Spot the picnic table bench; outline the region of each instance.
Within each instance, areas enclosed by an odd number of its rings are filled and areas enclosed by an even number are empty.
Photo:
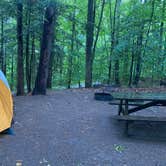
[[[140,101],[129,101],[128,104],[130,106],[139,106],[143,104],[144,103],[146,102]],[[118,105],[119,106],[121,104],[124,106],[125,105],[124,101],[123,103],[119,103],[121,102],[119,100],[115,100],[115,99],[109,102],[110,105]]]
[[[153,106],[166,106],[166,94],[164,93],[143,93],[133,92],[127,93],[129,92],[124,93],[120,92],[122,93],[112,93],[114,100],[109,103],[110,104],[119,106],[118,115],[114,118],[118,120],[125,121],[126,123],[126,127],[125,132],[128,136],[128,127],[130,122],[137,121],[143,121],[160,122],[166,122],[166,116],[164,117],[158,117],[152,116],[150,117],[130,115],[133,113]]]

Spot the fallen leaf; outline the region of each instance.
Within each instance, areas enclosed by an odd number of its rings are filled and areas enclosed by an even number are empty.
[[[121,145],[114,145],[114,148],[117,152],[122,153],[125,149],[125,147]]]

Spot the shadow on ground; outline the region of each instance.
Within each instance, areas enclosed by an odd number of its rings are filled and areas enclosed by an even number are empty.
[[[121,131],[122,136],[126,139],[127,138],[133,139],[144,140],[158,142],[163,141],[161,142],[165,141],[166,143],[166,123],[162,122],[133,122],[129,123],[128,134],[128,136],[126,132],[125,133],[126,126],[125,128],[126,123],[121,121],[117,121],[111,118],[111,124],[113,120],[114,126],[117,130]]]

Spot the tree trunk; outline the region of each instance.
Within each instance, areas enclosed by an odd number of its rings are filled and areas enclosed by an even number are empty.
[[[92,52],[93,46],[94,31],[95,17],[95,0],[88,0],[88,6],[87,19],[86,36],[86,65],[85,69],[86,71],[85,76],[86,74],[85,79],[85,87],[88,88],[92,86],[92,72],[93,56],[93,50]]]
[[[93,51],[93,55],[92,60],[94,60],[96,48],[97,43],[100,31],[101,27],[101,26],[103,15],[105,3],[105,0],[102,0],[101,12],[100,15],[99,22],[97,26],[96,38],[95,38],[94,42]],[[93,63],[93,61],[91,62]],[[92,64],[92,65],[93,65],[94,64]]]
[[[25,54],[26,58],[26,76],[27,88],[28,94],[31,90],[31,82],[30,78],[31,80],[30,76],[31,78],[30,67],[30,61],[29,46],[30,30],[30,20],[31,22],[30,18],[31,8],[30,1],[28,0],[27,3],[26,19],[26,47],[25,51],[26,50]]]
[[[114,34],[113,30],[114,32],[113,25],[112,16],[112,12],[111,7],[112,9],[112,3],[111,5],[112,0],[110,0],[109,2],[110,6],[109,4],[110,11],[109,15],[110,27],[110,36],[111,40],[110,41],[110,47],[111,45],[110,49],[111,47],[110,52],[109,62],[108,71],[108,78],[107,83],[110,84],[111,80],[112,65],[112,58],[113,44],[114,38]]]
[[[119,41],[118,42],[119,38],[119,33],[120,19],[120,8],[121,0],[116,0],[117,5],[116,3],[115,14],[115,19],[116,17],[115,26],[115,30],[116,28],[115,32],[115,36],[114,41],[115,39],[115,46],[113,47],[117,46]],[[120,66],[119,68],[119,57],[120,56],[116,55],[115,62],[115,69],[114,67],[115,73],[115,83],[116,85],[120,85],[119,70]]]
[[[35,83],[35,87],[33,90],[33,95],[40,94],[41,94],[45,95],[46,93],[47,81],[48,75],[49,61],[52,48],[52,44],[54,29],[54,25],[55,9],[53,4],[51,2],[48,7],[46,9],[45,17],[44,21],[43,34],[42,38],[40,54],[40,58],[38,70],[36,79]]]
[[[12,57],[10,58],[12,58],[11,67],[11,88],[10,86],[11,90],[13,90],[14,84],[14,55],[12,53]]]
[[[69,54],[68,61],[68,74],[67,87],[70,88],[71,88],[72,77],[73,69],[73,61],[74,47],[75,41],[74,43],[75,37],[76,31],[75,33],[76,29],[75,14],[76,10],[74,6],[74,10],[72,16],[72,28],[71,43],[71,50]],[[76,3],[75,0],[74,3]]]
[[[142,24],[140,32],[138,35],[137,40],[137,49],[136,53],[137,61],[136,60],[137,64],[136,62],[135,76],[133,84],[136,86],[138,86],[139,81],[141,72],[141,68],[142,58],[142,46],[143,34],[144,24]]]
[[[166,62],[166,37],[165,35],[164,45],[164,49],[163,58],[163,62]],[[162,68],[163,77],[166,75],[164,75],[166,72],[166,65],[163,65]]]
[[[64,64],[63,66],[64,60],[64,55],[63,54],[61,55],[58,54],[60,53],[57,53],[57,56],[59,55],[59,60],[59,64],[57,63],[59,66],[59,70],[60,78],[59,85],[63,85],[63,76]],[[64,36],[62,42],[63,43],[65,41]],[[62,50],[64,50],[64,44],[62,47]],[[54,67],[57,68],[57,67],[58,66]],[[58,70],[57,71],[58,73]],[[57,57],[57,58],[58,58],[58,57]]]
[[[166,2],[164,1],[163,0],[162,9],[162,16],[161,20],[162,18],[160,25],[160,36],[159,45],[160,43],[159,48],[159,58],[158,65],[159,71],[158,75],[161,77],[158,79],[163,79],[165,74],[164,71],[164,61],[165,63],[164,59],[165,55],[164,57],[164,48],[163,41],[164,27],[165,10],[165,8]]]
[[[131,87],[133,75],[133,71],[134,61],[134,42],[133,40],[133,45],[131,59],[130,71],[129,80],[128,86]]]
[[[24,76],[23,59],[23,34],[22,27],[23,29],[22,23],[23,11],[23,7],[22,2],[18,0],[17,3],[17,36],[18,46],[18,50],[17,67],[17,95],[23,95],[24,93]]]
[[[110,58],[109,70],[108,79],[108,83],[110,83],[111,75],[112,62],[111,61],[113,54],[114,49],[118,43],[119,30],[120,16],[120,8],[121,0],[116,0],[115,2],[114,13],[112,18],[111,9],[111,0],[110,3],[110,21],[111,37],[111,41]],[[115,80],[115,84],[119,85],[120,84],[119,77],[119,57],[116,57],[114,69]]]
[[[6,44],[4,40],[4,58],[2,59],[4,59],[3,72],[6,77],[7,64],[7,59],[6,55],[7,57],[6,50]]]
[[[35,32],[32,32],[32,34],[31,39],[32,37],[31,46],[31,52],[30,67],[30,74],[29,79],[31,83],[29,84],[33,86],[34,85],[34,81],[33,81],[35,78],[36,69],[36,65],[35,50]]]
[[[115,69],[114,67],[115,75],[115,83],[116,85],[120,85],[119,74],[119,59],[116,59],[115,62]]]
[[[76,56],[77,54],[76,59],[76,63],[77,69],[76,67],[77,73],[77,79],[78,87],[81,88],[81,71],[80,73],[81,69],[81,58],[79,50],[80,52],[79,48],[80,50],[79,43],[78,42],[74,43],[76,44],[76,52],[77,52]],[[76,33],[75,35],[76,40],[77,38]]]
[[[5,17],[1,16],[1,46],[0,59],[0,67],[3,72],[4,72],[4,18]]]
[[[52,43],[52,48],[53,48],[51,52],[49,63],[48,75],[47,82],[47,88],[51,89],[52,87],[52,77],[53,73],[52,75],[53,71],[53,64],[55,52],[54,49],[54,45],[55,41],[53,38]]]

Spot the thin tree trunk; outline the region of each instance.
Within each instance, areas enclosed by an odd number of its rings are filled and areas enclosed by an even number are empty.
[[[111,45],[110,49],[111,47],[110,52],[109,64],[108,69],[108,78],[107,83],[110,84],[111,80],[112,65],[112,55],[113,47],[114,35],[114,31],[113,33],[114,29],[113,29],[114,25],[113,23],[114,23],[112,20],[112,12],[111,7],[112,9],[112,3],[111,5],[112,0],[110,0],[109,2],[110,6],[109,4],[110,12],[109,16],[110,22],[110,45]]]
[[[111,80],[111,78],[112,74],[111,76],[112,68],[112,61],[110,57],[109,61],[108,74],[108,78],[107,83],[110,84]]]
[[[35,51],[35,32],[32,32],[32,37],[31,35],[32,40],[31,45],[31,52],[30,67],[30,75],[29,80],[30,78],[31,85],[34,85],[34,81],[33,81],[35,77],[36,70],[36,66]]]
[[[137,60],[135,72],[135,76],[133,84],[136,86],[138,86],[139,81],[141,72],[141,68],[142,58],[141,52],[142,54],[142,46],[143,34],[144,24],[142,24],[140,32],[137,38],[137,51],[136,52]]]
[[[144,56],[146,51],[147,44],[149,36],[151,26],[153,19],[155,7],[155,0],[152,0],[151,14],[150,17],[148,29],[146,33],[146,38],[144,46],[143,53],[142,55]],[[143,24],[143,26],[144,26],[144,25]]]
[[[5,77],[6,75],[7,63],[7,59],[6,55],[7,57],[6,52],[6,44],[4,39],[4,59],[3,57],[4,61],[3,70]]]
[[[120,8],[121,0],[116,0],[116,5],[115,5],[116,7],[114,13],[115,17],[114,15],[114,19],[116,19],[114,24],[115,24],[114,26],[116,30],[115,31],[115,36],[114,41],[115,39],[114,45],[115,43],[114,48],[117,44],[118,45],[119,32],[120,20]],[[119,75],[119,67],[120,69],[119,64],[119,58],[116,54],[115,63],[115,69],[114,67],[115,75],[115,84],[118,85],[120,84]]]
[[[107,35],[104,31],[104,40],[103,38],[104,42],[104,49],[105,49],[108,61],[108,67],[111,65],[109,64],[110,62],[109,60],[110,56],[109,52],[110,53],[109,51],[108,44],[107,45],[108,42],[106,38]],[[107,84],[109,84],[109,80],[108,79],[106,80]],[[108,71],[109,73],[109,70]]]
[[[119,74],[119,67],[120,69],[119,64],[119,59],[116,59],[115,62],[115,70],[114,68],[115,74],[115,83],[116,85],[120,85]]]
[[[71,50],[69,54],[68,63],[68,77],[67,84],[67,88],[71,88],[72,77],[73,69],[73,61],[74,47],[75,41],[74,43],[75,37],[76,31],[75,33],[76,29],[75,14],[76,10],[74,6],[74,10],[72,16],[72,29],[71,44]],[[76,3],[76,1],[73,2]]]
[[[18,47],[18,51],[17,68],[17,95],[23,95],[24,93],[24,76],[23,59],[23,34],[22,30],[23,26],[22,24],[23,10],[23,6],[21,1],[19,0],[17,2],[17,35]]]
[[[81,75],[80,71],[81,67],[81,57],[79,51],[79,44],[77,41],[76,43],[77,57],[77,77],[78,87],[81,88]],[[75,38],[77,38],[76,35]]]
[[[164,44],[164,51],[163,58],[163,62],[166,62],[166,34],[165,36],[164,39],[165,37]],[[163,65],[162,67],[163,75],[165,73],[166,65]]]
[[[5,17],[1,16],[1,46],[0,59],[0,67],[3,72],[4,72],[4,18]]]
[[[50,56],[52,48],[52,44],[54,29],[54,25],[55,11],[56,11],[54,6],[51,2],[48,7],[46,9],[44,24],[43,29],[43,33],[41,45],[40,58],[40,60],[37,75],[35,83],[35,87],[33,90],[33,95],[40,94],[46,95],[47,80],[48,76],[48,71]]]
[[[13,90],[14,84],[14,55],[12,53],[12,57],[10,58],[12,58],[11,67],[11,90]]]
[[[63,71],[64,69],[63,64],[64,62],[63,63],[64,59],[63,53],[61,56],[60,54],[59,61],[59,69],[60,79],[60,83],[58,84],[63,85]],[[62,42],[63,43],[65,41],[64,36]],[[64,44],[62,47],[62,50],[64,50]],[[57,54],[58,56],[58,53]]]
[[[93,51],[93,55],[92,59],[94,60],[96,48],[97,43],[99,35],[101,28],[101,26],[103,15],[105,3],[105,0],[102,0],[102,3],[100,16],[99,21],[97,27],[96,37],[94,41]],[[93,64],[92,63],[92,65],[93,65]]]
[[[116,19],[117,15],[116,17],[117,12],[118,0],[116,0],[115,3],[114,11],[113,18],[111,25],[112,25],[111,34],[111,46],[110,55],[110,59],[113,55],[113,52],[114,48],[116,45],[116,39],[117,41],[116,36]],[[116,75],[115,69],[116,69],[114,64],[114,80],[115,78],[115,73]]]
[[[164,1],[163,0],[162,9],[162,16],[161,20],[162,18],[160,25],[160,41],[159,45],[160,43],[159,48],[159,63],[158,61],[159,66],[158,69],[159,67],[159,71],[158,75],[160,76],[160,79],[163,79],[164,75],[165,75],[164,70],[164,48],[163,41],[164,27],[165,10],[165,8],[166,2]]]
[[[31,78],[30,67],[30,61],[29,46],[30,30],[30,20],[31,22],[30,18],[31,8],[30,1],[28,0],[27,2],[27,6],[26,21],[26,29],[27,27],[26,34],[26,54],[25,52],[26,58],[26,76],[27,88],[28,94],[31,90],[31,82],[30,78],[31,80],[30,76]]]
[[[109,69],[108,76],[108,83],[110,83],[111,77],[112,60],[113,52],[115,47],[118,43],[118,35],[119,31],[118,29],[120,21],[119,22],[120,17],[120,13],[119,8],[120,8],[121,0],[116,0],[115,2],[114,13],[112,18],[111,5],[111,0],[110,3],[110,21],[111,37],[111,42],[110,57],[110,61],[108,71]],[[116,57],[115,64],[114,68],[115,82],[117,85],[120,84],[119,77],[119,57]]]
[[[134,61],[134,42],[133,40],[133,45],[131,59],[130,71],[129,80],[128,86],[131,87],[133,75],[133,71]]]

